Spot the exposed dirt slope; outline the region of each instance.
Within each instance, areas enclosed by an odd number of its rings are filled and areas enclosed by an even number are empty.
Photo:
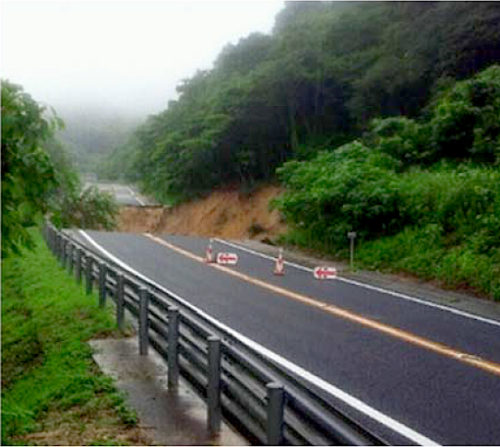
[[[233,191],[216,191],[206,198],[186,203],[173,208],[146,207],[142,208],[130,207],[124,207],[120,213],[118,227],[119,231],[167,233],[220,237],[232,239],[239,239],[252,238],[260,240],[275,236],[285,231],[285,226],[276,210],[269,211],[269,201],[281,193],[282,189],[275,186],[265,186],[248,195]]]

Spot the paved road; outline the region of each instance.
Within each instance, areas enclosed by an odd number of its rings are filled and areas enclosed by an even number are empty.
[[[277,277],[272,274],[273,264],[270,260],[219,242],[214,243],[214,251],[237,251],[239,261],[232,274],[213,268],[195,257],[203,257],[207,241],[203,239],[164,235],[165,245],[140,235],[113,233],[87,232],[92,239],[110,253],[158,283],[178,294],[225,324],[404,425],[403,429],[374,418],[369,412],[331,397],[343,410],[393,444],[412,444],[427,439],[441,444],[500,445],[500,322],[452,312],[342,281],[316,281],[309,270],[287,266],[285,276]]]
[[[93,183],[87,182],[85,188],[92,185],[97,187],[101,191],[108,192],[114,196],[118,204],[123,205],[139,206],[143,206],[147,204],[144,198],[139,197],[136,191],[131,187],[127,185],[118,184],[112,183]]]

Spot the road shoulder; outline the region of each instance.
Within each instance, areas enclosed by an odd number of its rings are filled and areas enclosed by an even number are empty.
[[[286,248],[284,252],[284,260],[311,268],[321,265],[328,265],[336,267],[341,277],[367,285],[410,296],[428,302],[453,308],[465,312],[477,315],[481,317],[500,321],[500,303],[476,296],[465,292],[448,290],[439,287],[433,283],[410,276],[384,273],[373,271],[358,270],[354,272],[349,271],[347,263],[311,256],[296,249]],[[269,256],[277,256],[279,248],[254,240],[233,240],[234,243]]]

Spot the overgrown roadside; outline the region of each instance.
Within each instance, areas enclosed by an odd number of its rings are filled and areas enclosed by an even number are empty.
[[[148,444],[148,440],[138,427],[135,413],[125,405],[123,396],[115,389],[111,379],[101,373],[93,361],[87,341],[94,337],[118,336],[111,313],[96,306],[97,297],[85,295],[83,288],[75,284],[59,266],[46,247],[40,235],[36,230],[31,230],[35,245],[33,251],[23,250],[20,255],[7,257],[2,264],[2,444],[69,445],[85,445]]]

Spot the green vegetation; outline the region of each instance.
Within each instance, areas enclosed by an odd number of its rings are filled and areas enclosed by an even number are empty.
[[[30,96],[23,92],[20,86],[4,81],[1,88],[2,110],[2,132],[1,136],[2,168],[2,256],[13,250],[18,251],[21,246],[30,242],[27,228],[35,224],[40,216],[48,210],[48,197],[50,191],[57,183],[54,167],[47,152],[42,149],[41,144],[49,139],[58,123],[56,118],[45,119],[43,115],[44,111]]]
[[[275,202],[293,228],[287,238],[289,242],[318,248],[340,256],[346,256],[347,231],[357,230],[361,244],[357,259],[368,268],[403,270],[428,278],[437,278],[452,286],[471,286],[500,300],[500,115],[500,66],[492,66],[472,79],[459,82],[436,95],[420,122],[405,118],[376,119],[372,122],[371,129],[361,141],[355,141],[330,152],[322,152],[308,162],[290,161],[278,170],[280,178],[287,188],[287,192]]]
[[[82,228],[110,230],[114,229],[116,225],[116,217],[119,208],[112,195],[108,193],[99,191],[95,186],[86,188],[84,191],[72,189],[54,197],[52,211],[51,220],[58,228],[67,228],[71,227]]]
[[[2,132],[1,137],[2,159],[2,256],[17,252],[23,247],[32,244],[27,228],[40,223],[45,214],[52,215],[56,224],[63,226],[75,226],[91,228],[112,228],[117,208],[111,196],[102,194],[95,190],[83,192],[77,175],[74,171],[62,145],[54,138],[55,130],[63,126],[62,121],[53,113],[49,116],[46,109],[38,105],[20,86],[7,81],[2,81],[1,91],[2,99]]]
[[[500,60],[500,6],[495,2],[289,2],[278,15],[272,35],[253,34],[223,49],[211,70],[199,72],[178,87],[179,100],[169,102],[168,109],[148,119],[121,150],[115,150],[111,156],[108,171],[113,171],[112,166],[120,166],[131,180],[140,182],[146,191],[161,201],[171,197],[188,198],[225,184],[253,185],[256,181],[274,179],[276,168],[288,159],[311,159],[321,150],[332,149],[361,136],[373,118],[404,115],[409,118],[416,117],[437,88],[468,77]],[[447,132],[468,115],[465,109],[457,122],[439,120],[441,136],[446,139]]]
[[[19,86],[7,81],[2,81],[2,307],[2,443],[20,443],[77,444],[84,441],[103,443],[118,436],[122,439],[127,426],[135,424],[135,415],[126,408],[123,398],[115,389],[109,379],[100,374],[92,360],[88,339],[113,333],[113,320],[106,310],[98,310],[77,286],[73,285],[43,245],[40,235],[32,227],[39,224],[47,214],[60,226],[111,228],[116,207],[111,197],[92,190],[81,191],[80,182],[63,147],[55,138],[55,131],[63,125],[54,113],[50,116],[45,108],[40,106]],[[43,433],[41,437],[30,438],[29,433]]]
[[[123,444],[136,421],[136,415],[124,405],[123,396],[116,391],[111,380],[99,372],[91,357],[91,350],[86,342],[91,338],[115,335],[115,323],[108,309],[98,309],[96,296],[87,296],[81,287],[77,286],[57,264],[37,232],[30,230],[30,235],[34,243],[34,250],[11,256],[2,262],[2,445],[33,443],[38,439],[49,444]],[[30,438],[28,434],[35,432],[46,433],[46,438]],[[61,426],[65,428],[59,438],[50,437],[51,432],[55,437]],[[129,443],[137,443],[137,439],[129,438]]]

